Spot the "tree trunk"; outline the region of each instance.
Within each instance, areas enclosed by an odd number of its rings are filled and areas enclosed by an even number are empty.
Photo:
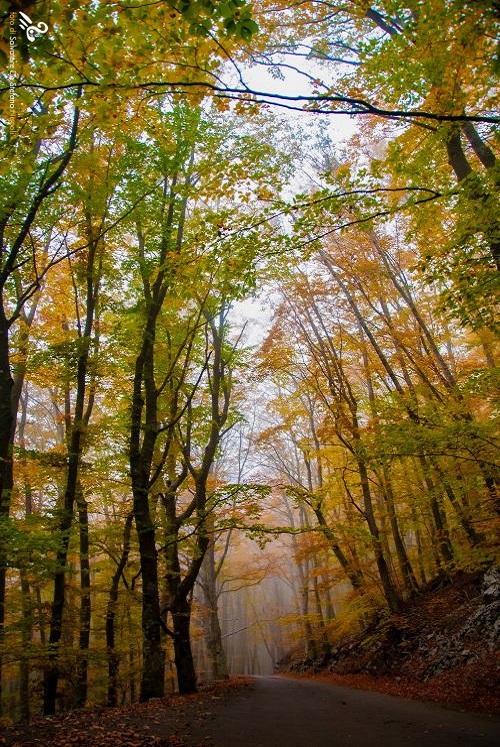
[[[9,518],[11,496],[13,485],[13,441],[12,434],[14,421],[11,404],[13,382],[11,371],[9,353],[8,326],[3,309],[3,304],[0,304],[0,521],[4,522]],[[0,548],[0,717],[2,713],[2,675],[5,615],[6,576],[8,564],[7,549],[3,544]]]
[[[424,549],[423,545],[422,536],[418,520],[414,501],[410,501],[411,514],[415,535],[417,554],[417,564],[421,581],[421,585],[426,585],[427,581],[427,577],[425,567]]]
[[[301,614],[303,622],[305,641],[305,656],[314,660],[318,658],[318,651],[312,626],[311,624],[309,608],[309,583],[301,563],[298,561],[297,566],[300,571],[299,575],[300,579],[300,585]]]
[[[314,506],[313,509],[319,525],[324,535],[328,541],[331,549],[348,578],[354,590],[360,595],[364,595],[364,580],[362,571],[353,565],[349,560],[338,543],[337,537],[332,529],[328,525],[322,510],[319,506]]]
[[[48,660],[44,676],[44,700],[43,711],[44,715],[55,715],[58,683],[60,674],[58,662],[59,654],[59,646],[62,634],[63,615],[66,597],[66,580],[67,562],[71,528],[73,521],[73,510],[77,484],[80,450],[80,430],[75,427],[72,435],[69,459],[68,475],[59,528],[61,538],[60,545],[56,558],[56,570],[54,574],[54,585],[50,625]]]
[[[141,702],[164,695],[164,678],[165,656],[162,644],[158,573],[158,555],[156,547],[156,531],[149,504],[152,463],[157,436],[158,393],[154,377],[155,368],[154,349],[157,322],[166,288],[161,288],[161,273],[155,284],[155,300],[149,303],[142,338],[141,348],[135,364],[132,400],[129,457],[133,497],[133,510],[139,546],[142,580],[142,648],[143,654],[140,698]]]
[[[448,161],[460,183],[472,173],[472,169],[467,159],[461,143],[460,130],[455,124],[450,129],[446,142]],[[487,238],[491,256],[497,270],[500,270],[500,242],[497,237],[498,235],[498,222],[490,227]],[[474,135],[470,128],[466,128],[465,133],[476,153],[482,162],[485,157],[488,161],[488,157],[485,150],[480,148],[478,140]],[[477,193],[470,196],[474,199],[484,203],[489,200],[490,195],[478,190]]]
[[[177,673],[178,689],[180,694],[189,694],[197,692],[196,674],[195,670],[190,638],[191,606],[188,600],[180,600],[171,612],[173,624],[173,630],[174,656]]]
[[[149,509],[148,494],[148,488],[135,486],[134,493],[134,515],[139,544],[139,548],[141,563],[142,587],[142,621],[143,655],[140,697],[141,702],[157,697],[164,697],[164,678],[165,656],[162,643],[158,577],[158,558],[155,540],[155,529]]]
[[[299,584],[300,612],[304,634],[305,652],[305,656],[313,659],[317,659],[318,655],[313,629],[311,623],[309,609],[309,580],[308,563],[307,558],[301,559],[296,534],[292,533],[291,538],[295,563]],[[304,508],[301,504],[300,509],[300,525],[304,529],[306,519]],[[295,529],[293,514],[287,502],[287,512],[291,528]]]
[[[490,147],[483,141],[472,122],[465,122],[461,124],[461,128],[479,160],[486,169],[491,169],[495,167],[496,163],[496,158],[494,153]]]
[[[322,579],[323,593],[323,599],[325,607],[326,618],[327,622],[333,621],[336,616],[331,590],[330,581],[328,577],[328,571],[329,561],[328,552],[325,552],[322,563],[321,564],[322,568],[327,569],[321,575]]]
[[[130,702],[135,703],[137,699],[136,692],[137,688],[136,683],[136,650],[134,644],[133,638],[131,638],[129,644],[128,656],[129,680]],[[130,606],[131,605],[127,605],[126,613],[128,629],[132,631],[133,627]]]
[[[200,584],[206,610],[206,642],[209,676],[211,680],[228,679],[226,659],[222,641],[222,635],[218,612],[217,576],[215,558],[215,542],[212,535],[203,563],[201,574],[202,578]]]
[[[383,467],[383,484],[385,503],[391,527],[391,530],[399,566],[404,586],[408,595],[413,594],[418,588],[418,584],[409,559],[403,539],[400,532],[396,513],[396,509],[391,480],[387,467]]]
[[[326,658],[331,652],[331,648],[328,635],[328,631],[325,623],[320,594],[317,575],[315,573],[313,580],[313,586],[315,606],[319,629],[321,634],[321,646],[323,657]]]
[[[472,547],[476,546],[481,543],[483,537],[477,533],[466,511],[465,507],[461,504],[452,487],[448,478],[434,458],[431,462],[438,475],[447,496],[455,512],[459,522],[462,527],[469,542]],[[456,477],[460,478],[459,473]]]
[[[129,513],[125,522],[122,553],[115,572],[112,578],[106,614],[106,648],[108,659],[108,682],[107,705],[113,707],[117,705],[117,696],[119,669],[119,658],[115,650],[115,626],[116,610],[118,602],[118,593],[119,583],[127,563],[130,550],[130,545],[131,529],[133,521],[133,513]]]
[[[467,159],[462,146],[459,127],[453,124],[450,128],[446,142],[448,161],[454,172],[459,182],[463,180],[472,173],[472,169]]]
[[[29,691],[30,669],[30,651],[32,643],[32,632],[33,626],[32,622],[33,608],[30,585],[24,570],[20,570],[20,574],[22,597],[23,620],[21,632],[22,648],[20,662],[20,716],[22,721],[29,722],[30,718],[30,695]]]
[[[92,410],[94,393],[92,385],[87,388],[91,335],[94,329],[94,321],[98,298],[100,274],[95,278],[95,264],[100,238],[94,236],[90,216],[87,216],[87,235],[89,239],[89,249],[86,267],[86,317],[83,329],[79,328],[79,354],[77,362],[75,403],[73,421],[68,423],[69,431],[67,435],[68,457],[68,465],[65,492],[59,527],[60,543],[57,556],[50,624],[48,662],[44,678],[44,715],[53,715],[55,711],[59,673],[58,660],[65,602],[66,571],[70,537],[74,516],[74,506],[78,496],[80,466],[83,448],[84,433],[88,425]],[[90,396],[85,407],[87,390]]]
[[[29,691],[30,669],[30,658],[33,635],[33,616],[34,606],[31,587],[25,568],[20,568],[20,577],[22,596],[23,624],[21,633],[22,643],[22,648],[20,664],[20,715],[22,721],[29,722],[30,716],[30,695]],[[24,470],[23,479],[25,510],[26,517],[31,516],[33,511],[33,492],[27,467],[25,432],[28,410],[28,395],[26,387],[24,397],[21,396],[25,375],[25,364],[15,378],[14,391],[17,389],[13,396],[15,411],[16,413],[20,402],[22,406],[18,425],[19,461]],[[24,339],[27,343],[27,334]],[[43,644],[42,629],[41,636]]]
[[[91,611],[90,566],[89,557],[89,537],[88,508],[87,503],[82,493],[82,488],[79,484],[78,492],[79,531],[80,535],[80,580],[81,598],[79,644],[79,655],[76,674],[76,707],[83,707],[87,701],[88,679],[88,654],[90,639]]]
[[[436,548],[439,552],[446,565],[450,566],[454,560],[454,553],[450,538],[446,517],[439,500],[435,484],[430,472],[429,464],[424,456],[420,455],[418,458],[422,471],[424,481],[429,497],[431,512],[434,523],[436,544]]]
[[[360,477],[364,504],[363,505],[365,517],[371,536],[375,559],[385,598],[392,612],[396,612],[400,609],[401,600],[397,591],[392,581],[389,568],[385,557],[383,553],[380,534],[373,510],[368,474],[365,462],[358,455],[357,464]]]

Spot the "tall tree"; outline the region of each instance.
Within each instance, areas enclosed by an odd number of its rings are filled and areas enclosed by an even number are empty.
[[[82,588],[80,640],[81,655],[77,669],[77,705],[84,705],[87,692],[87,653],[90,631],[90,581],[88,523],[88,510],[80,479],[81,462],[85,444],[85,435],[89,426],[96,395],[99,336],[96,324],[98,318],[105,246],[104,234],[116,181],[112,174],[111,162],[115,155],[113,144],[95,142],[98,136],[93,134],[82,160],[88,170],[80,173],[81,193],[73,199],[78,204],[78,196],[82,199],[81,208],[85,252],[69,263],[75,293],[76,339],[73,343],[76,349],[76,370],[69,372],[66,394],[66,415],[67,471],[63,503],[61,507],[58,530],[61,538],[57,556],[57,570],[54,577],[54,590],[51,610],[48,665],[44,674],[44,714],[55,713],[59,673],[58,660],[65,604],[65,592],[68,551],[76,504],[79,516],[81,584]],[[74,393],[69,390],[74,377]],[[74,411],[70,401],[74,396]]]
[[[76,147],[80,113],[78,105],[74,105],[72,122],[66,134],[63,127],[59,135],[60,153],[56,157],[46,149],[46,145],[42,139],[35,142],[34,152],[12,161],[14,167],[4,178],[3,204],[0,217],[0,248],[2,260],[0,272],[0,494],[0,518],[3,522],[9,516],[13,482],[13,451],[20,392],[14,381],[11,358],[10,335],[12,328],[22,316],[25,305],[38,291],[42,280],[52,265],[59,261],[58,250],[53,254],[41,253],[33,250],[31,236],[38,226],[39,216],[43,206],[61,186],[65,172]],[[4,549],[0,549],[0,645],[3,639],[3,631],[5,616],[5,589],[8,560]],[[14,150],[14,144],[8,143],[8,149]],[[1,685],[1,662],[0,658],[0,689]],[[46,230],[44,225],[41,229],[42,234]]]
[[[154,163],[159,183],[144,209],[137,216],[137,263],[140,276],[140,307],[142,332],[135,361],[129,449],[135,520],[141,556],[143,597],[144,668],[141,698],[145,699],[159,694],[163,687],[163,656],[155,521],[151,501],[156,493],[164,506],[167,529],[166,559],[175,648],[180,690],[192,691],[195,686],[194,669],[190,661],[188,596],[191,592],[209,540],[203,527],[207,501],[206,485],[228,414],[230,400],[231,356],[226,340],[226,305],[248,291],[254,282],[255,258],[267,249],[268,230],[250,214],[243,216],[239,201],[263,188],[274,174],[278,160],[271,143],[260,144],[249,134],[239,135],[216,121],[204,119],[200,109],[190,110],[185,105],[174,105],[168,112],[156,114],[163,139],[157,139],[149,170]],[[183,580],[179,577],[177,535],[189,518],[195,517],[198,526],[191,564]],[[189,476],[195,496],[188,506],[176,514],[178,495]],[[263,170],[258,156],[267,152],[272,159],[270,171]],[[213,299],[215,289],[223,303],[222,309]],[[212,201],[208,210],[200,206],[203,199]],[[200,404],[195,406],[198,390],[204,392]],[[237,209],[226,206],[229,199],[236,200]],[[239,193],[242,178],[246,184],[241,197]],[[214,163],[213,146],[217,146],[217,159]]]

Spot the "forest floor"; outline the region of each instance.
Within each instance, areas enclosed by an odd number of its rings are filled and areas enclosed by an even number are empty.
[[[195,732],[202,723],[211,717],[211,709],[216,701],[230,697],[232,693],[248,686],[246,678],[234,678],[226,682],[219,682],[200,690],[197,694],[186,696],[173,695],[168,697],[153,699],[149,702],[113,708],[95,706],[76,711],[70,711],[55,717],[37,718],[29,724],[17,724],[0,731],[0,746],[7,747],[192,747],[192,742],[187,743],[183,737],[191,731]],[[201,742],[199,747],[205,747]]]
[[[483,574],[462,574],[454,578],[452,584],[428,589],[406,604],[400,613],[377,621],[360,633],[338,642],[332,653],[320,662],[288,659],[285,675],[334,683],[346,687],[435,702],[462,710],[500,714],[500,656],[491,634],[498,635],[500,599],[485,596]],[[30,724],[9,726],[0,732],[0,747],[188,747],[192,746],[203,725],[212,718],[212,712],[221,702],[250,687],[249,680],[242,677],[212,685],[191,696],[173,696],[144,703],[111,709],[95,706],[54,717],[36,719]],[[207,747],[206,742],[198,742],[199,747]]]

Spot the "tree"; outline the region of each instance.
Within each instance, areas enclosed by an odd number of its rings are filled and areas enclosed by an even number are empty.
[[[496,326],[488,298],[498,270],[498,171],[495,140],[495,122],[481,123],[466,119],[471,112],[487,115],[495,110],[495,42],[497,18],[490,4],[434,0],[423,2],[372,2],[352,2],[331,6],[318,3],[282,9],[282,23],[276,24],[276,13],[261,9],[258,20],[270,40],[253,57],[272,69],[302,73],[311,85],[311,95],[283,97],[283,104],[334,114],[342,110],[365,115],[360,129],[364,148],[372,150],[374,136],[378,142],[376,158],[358,168],[351,160],[352,151],[346,153],[346,170],[352,170],[352,188],[359,220],[364,220],[399,210],[412,211],[411,235],[419,251],[421,269],[428,280],[440,280],[447,306],[465,323],[478,328]],[[431,252],[427,227],[442,223],[443,233]],[[350,195],[340,194],[340,200],[352,208]],[[316,61],[310,72],[304,68],[306,58]],[[440,220],[445,208],[448,221]],[[363,200],[364,188],[370,191]],[[330,199],[336,200],[334,188]]]
[[[343,492],[358,518],[362,517],[368,531],[364,542],[370,543],[386,602],[392,610],[398,609],[401,596],[410,596],[418,586],[413,566],[423,558],[414,556],[409,525],[417,535],[416,514],[434,539],[434,545],[427,548],[442,573],[459,564],[470,552],[485,551],[490,540],[479,530],[493,514],[489,478],[489,424],[476,422],[457,367],[458,360],[444,355],[441,337],[449,336],[449,328],[433,307],[433,288],[423,288],[405,265],[412,258],[390,236],[352,229],[340,238],[328,238],[328,244],[307,260],[307,274],[299,269],[280,289],[281,303],[276,312],[274,326],[263,347],[263,366],[283,392],[272,402],[279,422],[262,435],[277,457],[273,466],[290,481],[289,494],[311,507],[337,558],[355,588],[365,591],[362,574],[356,576],[338,537],[339,521],[355,529],[348,514],[331,516],[335,491]],[[407,463],[408,458],[418,460],[426,504],[414,495],[415,507],[400,499],[401,479],[398,463]],[[463,435],[471,429],[486,427],[482,456],[473,464],[461,449],[476,449]],[[285,449],[276,439],[286,432],[301,465],[302,475],[295,469],[283,471]],[[482,482],[481,499],[465,475],[471,470],[476,473],[475,486]],[[462,433],[460,442],[448,437],[457,427]]]
[[[142,333],[134,366],[129,452],[135,519],[141,556],[143,595],[144,664],[142,699],[160,694],[163,686],[163,658],[155,524],[150,501],[156,493],[165,511],[165,556],[168,600],[164,609],[172,614],[177,671],[181,693],[195,690],[195,676],[190,649],[188,600],[209,542],[205,527],[207,504],[206,485],[229,412],[233,350],[226,341],[226,318],[231,300],[246,292],[253,282],[255,258],[266,244],[266,232],[253,230],[250,222],[248,233],[238,235],[243,218],[238,214],[238,233],[228,230],[219,237],[220,227],[229,215],[223,201],[237,188],[241,177],[249,184],[249,190],[259,190],[271,174],[262,171],[258,159],[251,168],[250,159],[264,148],[246,135],[239,140],[216,126],[212,131],[199,110],[190,111],[184,106],[174,106],[170,113],[158,115],[169,129],[168,149],[173,139],[174,147],[171,152],[156,148],[156,163],[161,182],[146,212],[137,217],[137,260],[142,285],[141,294]],[[178,534],[192,517],[196,517],[196,541],[185,578],[180,577]],[[196,202],[208,189],[211,199],[220,193],[221,207],[213,212],[198,212],[202,228],[217,232],[214,246],[204,236],[200,247],[200,228],[195,219]],[[178,497],[188,478],[192,481],[193,499],[176,514]],[[209,149],[216,138],[222,161],[216,171]],[[177,310],[175,298],[186,300]],[[215,288],[221,301],[214,301]],[[251,169],[255,180],[250,187]],[[164,370],[159,378],[158,367]]]
[[[80,110],[76,105],[67,141],[62,144],[61,153],[57,157],[45,152],[39,142],[35,154],[29,156],[29,164],[22,158],[17,174],[15,167],[5,178],[4,203],[0,220],[1,251],[3,260],[0,275],[0,361],[0,516],[2,521],[8,519],[13,485],[13,449],[20,392],[19,386],[15,387],[12,370],[9,334],[13,326],[22,315],[25,304],[36,294],[45,275],[58,258],[57,254],[47,257],[44,251],[39,257],[30,245],[29,238],[35,230],[40,211],[43,205],[61,185],[63,176],[76,147]],[[3,629],[5,617],[5,584],[7,561],[5,550],[0,550],[0,645],[3,639]],[[11,290],[13,284],[16,289],[15,294]],[[22,194],[24,199],[17,201]]]
[[[55,714],[59,670],[57,662],[65,603],[66,567],[72,526],[76,504],[79,515],[81,585],[82,589],[81,606],[80,646],[81,656],[78,665],[77,705],[85,705],[87,693],[87,651],[89,646],[91,610],[90,605],[90,580],[88,522],[87,506],[80,479],[81,463],[85,445],[85,439],[95,402],[97,385],[97,363],[100,341],[98,327],[100,296],[106,247],[104,237],[117,176],[112,170],[111,163],[115,155],[115,145],[97,141],[98,135],[94,132],[82,160],[88,172],[79,173],[80,187],[72,201],[76,207],[80,198],[85,252],[80,251],[75,263],[70,262],[69,266],[75,291],[76,339],[68,353],[75,358],[75,370],[69,370],[65,396],[65,415],[67,455],[67,470],[63,504],[60,508],[58,531],[61,539],[57,555],[57,570],[54,577],[54,590],[51,612],[49,640],[49,660],[44,676],[44,714]],[[75,395],[71,391],[74,376]],[[74,410],[70,407],[74,395]],[[77,157],[75,166],[79,166]]]
[[[181,461],[181,473],[173,479],[170,471],[164,492],[160,496],[165,512],[165,545],[163,549],[166,569],[166,600],[161,612],[170,614],[172,621],[172,630],[167,629],[173,640],[179,692],[183,693],[196,691],[196,675],[191,648],[190,633],[191,606],[190,599],[207,550],[210,544],[210,533],[213,528],[211,515],[214,510],[208,491],[208,483],[220,441],[224,433],[230,411],[232,388],[232,372],[235,349],[226,343],[226,330],[227,310],[221,308],[214,319],[207,309],[207,325],[205,329],[207,343],[205,357],[202,366],[206,370],[207,384],[207,404],[205,417],[193,417],[196,407],[194,398],[188,402],[185,427],[178,432],[182,456]],[[183,569],[181,558],[184,553],[181,534],[189,525],[193,527],[191,531],[196,539]],[[178,493],[181,486],[180,477],[187,478],[189,472],[193,485],[191,490],[192,496],[188,504],[183,506]],[[203,427],[200,434],[200,423]]]

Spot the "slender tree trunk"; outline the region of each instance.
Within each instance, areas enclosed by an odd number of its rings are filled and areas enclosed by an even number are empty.
[[[396,612],[400,609],[401,599],[392,581],[390,571],[382,549],[380,533],[375,517],[369,482],[368,474],[365,462],[358,455],[357,464],[360,477],[363,499],[363,507],[365,517],[371,536],[375,559],[385,598],[392,612]]]
[[[9,351],[8,326],[3,309],[3,303],[0,303],[0,522],[4,522],[9,518],[11,497],[13,485],[13,427],[14,419],[11,405],[13,382],[11,372]],[[3,649],[5,638],[5,621],[6,581],[8,562],[7,547],[0,545],[0,717],[3,712],[2,690],[3,658]]]
[[[34,607],[32,591],[25,568],[20,568],[20,576],[22,596],[23,621],[22,634],[22,648],[20,664],[20,712],[21,720],[28,722],[30,718],[30,694],[29,690],[30,678],[30,659],[33,636],[33,615]],[[21,403],[21,411],[18,426],[19,462],[23,469],[23,480],[25,511],[26,518],[31,516],[33,511],[33,492],[27,468],[28,464],[26,456],[25,428],[28,414],[28,396],[27,387],[25,387],[25,396],[21,397],[25,375],[25,365],[22,365],[22,370],[16,375],[14,390],[18,389],[14,397],[16,412]],[[25,338],[26,344],[28,339],[27,334]]]
[[[387,467],[383,468],[383,483],[385,502],[390,523],[391,530],[399,566],[404,586],[408,595],[410,595],[418,589],[418,584],[402,537],[400,531],[396,513],[396,509],[391,479]]]
[[[142,578],[142,667],[140,701],[164,696],[164,679],[165,657],[162,640],[158,572],[158,554],[156,546],[156,530],[150,508],[151,473],[156,442],[158,434],[158,394],[155,381],[155,370],[154,347],[158,319],[167,287],[163,285],[164,270],[158,274],[152,291],[146,280],[148,301],[141,346],[135,365],[132,398],[129,456],[133,498],[133,510],[138,540]],[[139,235],[140,242],[143,237]]]
[[[446,515],[441,506],[438,496],[437,488],[430,472],[430,466],[426,458],[421,454],[418,459],[421,467],[424,481],[428,493],[430,506],[436,534],[436,548],[439,552],[446,565],[450,566],[454,560],[454,551],[451,542],[447,522]]]
[[[30,657],[32,644],[33,630],[33,606],[30,585],[25,571],[21,569],[20,574],[22,600],[23,620],[21,634],[22,648],[20,660],[20,716],[22,721],[29,722],[30,718]]]
[[[225,654],[222,642],[222,635],[218,612],[217,576],[215,558],[215,541],[212,534],[203,563],[201,573],[201,586],[206,614],[206,642],[209,676],[211,680],[228,679],[228,674]]]
[[[328,622],[334,620],[336,616],[334,604],[332,597],[331,589],[327,571],[322,573],[323,590],[323,596],[326,613],[326,618]],[[329,553],[325,551],[322,565],[323,568],[328,569],[329,559]]]
[[[318,651],[310,617],[309,604],[309,595],[310,593],[308,580],[300,562],[297,566],[299,570],[300,586],[301,614],[304,628],[305,646],[305,652],[307,658],[318,659]]]
[[[216,680],[224,680],[228,679],[227,663],[224,648],[222,642],[222,633],[219,618],[216,598],[209,611],[209,634],[207,646],[212,678]]]
[[[195,551],[189,567],[182,579],[178,551],[178,541],[173,540],[174,535],[170,533],[169,537],[170,541],[165,551],[166,557],[167,572],[165,578],[167,584],[168,602],[165,611],[171,612],[173,631],[169,631],[173,640],[175,665],[176,665],[178,689],[179,693],[186,694],[197,692],[196,674],[190,639],[191,605],[189,600],[207,549],[209,540],[202,526],[204,520],[199,515],[198,520],[198,534]],[[197,491],[204,493],[204,486],[197,485]],[[200,504],[203,505],[203,497]]]
[[[328,524],[322,510],[319,506],[315,506],[313,509],[319,525],[324,535],[328,541],[332,551],[349,580],[354,590],[360,595],[364,595],[364,579],[363,574],[359,567],[355,567],[339,545],[338,540],[333,530]]]
[[[321,637],[321,647],[323,658],[327,657],[331,652],[331,648],[329,640],[327,628],[325,623],[317,575],[315,575],[313,579],[313,589],[316,614]]]
[[[115,649],[115,622],[118,599],[118,595],[119,583],[127,563],[130,550],[130,545],[131,531],[133,520],[133,513],[128,513],[124,528],[123,543],[122,552],[115,572],[112,578],[106,614],[106,647],[108,659],[108,684],[107,705],[112,707],[117,705],[117,696],[120,661]]]
[[[133,638],[131,636],[129,644],[128,656],[129,680],[130,702],[135,703],[137,699],[136,674],[136,651]],[[130,607],[128,604],[126,612],[128,629],[133,630],[133,624],[131,614]]]
[[[77,487],[80,450],[80,429],[75,427],[72,434],[69,458],[67,485],[64,496],[64,503],[61,509],[61,518],[59,526],[60,538],[60,544],[56,559],[56,570],[54,576],[54,588],[51,609],[48,661],[44,676],[44,704],[43,709],[44,715],[55,715],[58,683],[60,674],[59,667],[59,646],[62,635],[63,615],[66,598],[66,582],[67,562],[71,529],[73,521],[74,505]]]
[[[90,639],[91,615],[91,597],[90,574],[88,509],[87,503],[82,493],[82,485],[78,486],[78,503],[80,546],[80,586],[81,594],[79,644],[79,653],[76,676],[76,707],[83,707],[87,701],[88,679],[88,655]]]
[[[87,215],[87,235],[89,239],[89,249],[86,270],[86,314],[84,328],[79,330],[79,341],[80,351],[77,363],[75,404],[73,421],[68,423],[69,431],[67,435],[68,451],[68,464],[65,491],[59,526],[60,542],[56,560],[56,566],[50,624],[48,661],[44,677],[44,715],[54,715],[56,707],[57,688],[60,674],[58,662],[66,592],[66,571],[70,537],[74,516],[74,509],[79,487],[79,476],[83,445],[84,434],[90,419],[93,403],[93,386],[89,387],[89,395],[86,407],[87,384],[91,339],[94,326],[94,320],[98,299],[100,273],[95,278],[95,263],[100,238],[94,236],[91,217]]]
[[[149,508],[149,492],[147,484],[141,488],[136,484],[133,489],[134,495],[134,515],[140,551],[142,583],[142,619],[143,653],[140,699],[143,702],[156,697],[164,697],[164,677],[165,655],[162,643],[158,577],[158,556],[155,539],[155,529]]]
[[[62,623],[65,600],[65,578],[70,532],[73,516],[73,509],[72,496],[65,493],[64,505],[61,511],[62,515],[59,527],[61,538],[60,546],[56,558],[56,570],[54,576],[54,587],[51,611],[50,628],[48,646],[48,659],[44,674],[44,700],[43,711],[44,715],[54,715],[56,710],[56,701],[59,676],[58,658],[59,654],[59,645],[62,634]],[[75,470],[73,464],[72,475],[76,477]]]
[[[166,577],[169,601],[166,609],[171,612],[173,623],[173,640],[179,692],[184,693],[196,692],[196,676],[190,642],[190,625],[191,607],[189,602],[213,533],[210,515],[214,507],[208,507],[207,485],[225,424],[228,416],[231,394],[231,359],[226,359],[225,332],[227,310],[223,305],[216,316],[212,317],[206,309],[202,309],[206,320],[206,341],[211,343],[211,352],[207,353],[206,364],[208,369],[210,413],[211,417],[208,435],[202,453],[199,467],[193,466],[189,445],[183,449],[184,465],[191,474],[194,484],[194,496],[189,506],[180,516],[176,515],[175,493],[185,479],[183,469],[180,476],[170,487],[170,491],[163,501],[166,513],[166,531],[168,539],[165,551],[167,572]],[[182,577],[180,572],[178,535],[180,527],[192,516],[196,519],[196,539],[189,564]],[[189,404],[188,410],[190,422],[192,413]],[[192,428],[188,425],[189,434]]]
[[[310,593],[309,584],[309,574],[307,560],[301,559],[296,536],[293,532],[291,536],[292,540],[293,554],[298,577],[299,585],[300,612],[302,621],[302,625],[304,632],[305,656],[314,659],[318,659],[318,652],[314,634],[310,619],[309,604]],[[295,530],[294,518],[292,512],[287,502],[287,511],[291,528]],[[300,511],[300,524],[303,529],[305,525],[305,511],[301,504]]]
[[[427,577],[425,567],[424,548],[422,538],[422,534],[420,528],[414,501],[410,501],[411,516],[414,530],[417,554],[417,565],[421,581],[421,585],[425,585],[427,582]]]
[[[448,478],[435,459],[433,459],[432,464],[442,484],[446,494],[456,514],[458,520],[471,546],[473,547],[479,544],[483,538],[477,533],[465,511],[463,506],[456,495]]]

